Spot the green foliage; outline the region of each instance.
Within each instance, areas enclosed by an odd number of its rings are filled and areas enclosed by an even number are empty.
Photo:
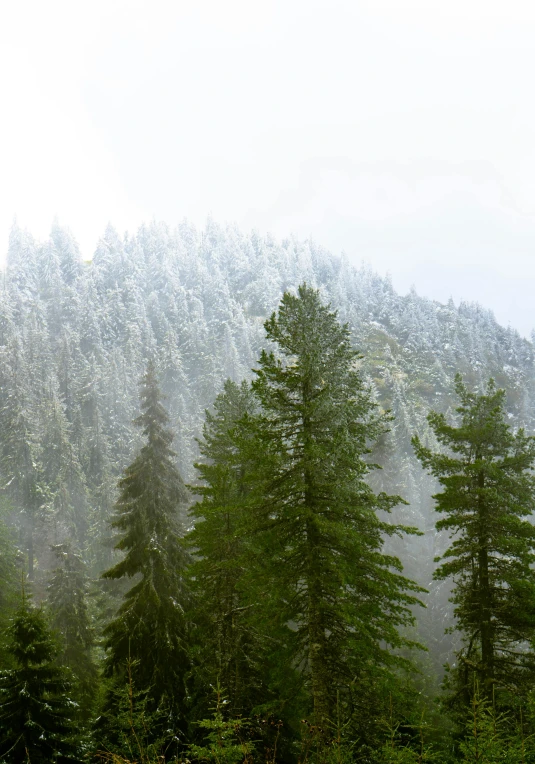
[[[189,755],[194,762],[214,762],[214,764],[238,764],[242,762],[246,764],[253,762],[254,743],[250,740],[250,731],[251,723],[246,719],[239,717],[225,718],[224,712],[227,702],[219,684],[215,690],[216,702],[213,712],[212,718],[202,720],[197,724],[201,729],[206,731],[204,745],[189,745]]]
[[[48,586],[47,603],[51,624],[62,637],[62,649],[58,660],[72,672],[76,680],[76,693],[80,707],[82,719],[92,712],[98,688],[98,671],[93,657],[94,647],[94,631],[87,602],[88,582],[84,563],[80,555],[72,550],[70,544],[66,543],[53,548],[59,565],[55,570]]]
[[[415,529],[380,521],[377,511],[390,512],[403,499],[372,491],[365,479],[372,466],[366,461],[370,442],[384,430],[385,423],[355,366],[360,356],[351,346],[348,327],[340,325],[335,314],[322,304],[318,292],[305,285],[300,287],[297,296],[285,292],[278,310],[265,324],[268,340],[273,343],[274,351],[262,351],[253,387],[261,412],[244,423],[246,438],[243,448],[253,464],[249,508],[250,553],[243,585],[250,603],[260,603],[257,628],[271,637],[279,673],[272,677],[281,698],[297,697],[292,677],[297,669],[304,686],[304,714],[312,714],[313,725],[327,741],[338,700],[349,715],[362,685],[378,683],[380,675],[408,662],[399,657],[398,648],[415,646],[401,631],[413,622],[411,607],[419,603],[414,594],[424,590],[401,574],[401,561],[382,552],[383,535],[414,533]]]
[[[385,717],[393,730],[383,751],[387,761],[419,757],[417,694],[395,667],[410,652],[389,637],[408,639],[406,602],[395,594],[418,595],[404,586],[396,558],[403,559],[406,578],[431,580],[433,533],[419,540],[387,535],[404,522],[429,528],[428,503],[432,478],[422,474],[407,443],[416,429],[427,447],[434,438],[422,420],[430,404],[446,412],[453,403],[453,374],[461,369],[472,386],[492,375],[508,390],[507,418],[533,432],[535,422],[533,346],[476,306],[439,305],[411,294],[402,297],[367,268],[357,272],[312,242],[278,241],[209,224],[203,233],[184,223],[173,232],[155,222],[122,239],[109,226],[91,262],[82,265],[74,240],[57,226],[43,245],[14,227],[0,301],[0,502],[5,496],[14,537],[0,528],[0,629],[14,617],[18,554],[40,602],[56,560],[49,548],[74,537],[92,577],[110,568],[93,613],[86,610],[82,565],[74,557],[53,572],[48,611],[63,636],[63,648],[51,662],[71,665],[84,689],[73,712],[79,722],[88,715],[95,685],[90,632],[110,623],[102,719],[110,760],[154,762],[216,730],[195,725],[209,713],[209,686],[220,678],[230,702],[222,707],[222,726],[237,716],[250,717],[257,759],[284,761],[369,761],[383,746]],[[477,538],[446,524],[467,567],[454,571],[455,555],[443,557],[420,633],[426,630],[436,666],[444,662],[452,640],[434,639],[452,613],[446,602],[449,581],[455,579],[456,617],[465,644],[448,676],[459,729],[452,741],[460,758],[467,708],[473,717],[473,675],[480,676],[483,701],[494,687],[498,740],[485,732],[486,714],[477,725],[496,759],[531,757],[530,741],[535,725],[529,706],[532,681],[532,565],[524,554],[531,488],[512,464],[523,449],[519,440],[502,458],[503,426],[496,418],[494,457],[483,466],[485,490],[467,475],[450,475],[465,497],[481,496],[491,510],[523,506],[528,514],[508,517],[489,569],[501,582],[495,592],[493,674],[486,683],[488,648],[477,625],[482,584]],[[354,395],[350,375],[340,374],[344,340],[328,316],[300,297],[285,298],[282,310],[267,323],[270,339],[258,370],[256,391],[228,383],[208,416],[198,466],[200,500],[192,512],[198,525],[190,537],[195,561],[188,581],[185,552],[167,553],[181,535],[182,487],[162,493],[173,519],[171,534],[162,523],[154,535],[147,479],[151,454],[161,458],[161,442],[132,465],[132,452],[144,438],[132,425],[145,358],[156,352],[179,457],[170,455],[190,481],[203,414],[225,377],[246,378],[262,340],[261,322],[275,307],[284,288],[307,277],[339,308],[366,357],[351,359],[350,371],[360,370],[360,387]],[[123,547],[114,552],[109,521],[115,503],[117,478],[129,463],[115,517]],[[0,638],[0,670],[21,668]],[[373,400],[394,411],[396,418],[387,434]],[[394,508],[382,492],[403,495],[413,506]],[[327,695],[328,719],[318,719],[313,701]],[[394,524],[377,522],[377,509],[395,510]],[[438,748],[445,733],[433,719],[433,744]],[[159,744],[187,731],[172,749]],[[378,434],[382,442],[372,456],[366,451]],[[302,383],[308,378],[313,392],[305,402]],[[517,735],[520,707],[525,716],[523,734]],[[169,470],[154,471],[153,487]],[[325,584],[316,597],[314,576]],[[492,486],[495,472],[508,479]],[[371,458],[386,468],[373,472]],[[369,395],[361,380],[372,379]]]
[[[125,667],[124,680],[117,675],[108,681],[108,704],[114,708],[113,716],[104,716],[97,720],[96,732],[101,742],[103,737],[107,743],[104,751],[100,744],[94,756],[99,760],[116,764],[120,762],[135,764],[147,764],[158,761],[171,761],[172,753],[170,749],[183,746],[168,732],[163,732],[159,737],[154,730],[165,730],[166,718],[160,710],[151,710],[152,706],[150,694],[147,690],[141,691],[135,687],[133,677],[137,663],[129,659]],[[172,761],[177,761],[173,755]]]
[[[5,648],[5,630],[17,603],[18,564],[20,560],[20,555],[14,544],[14,534],[4,521],[4,506],[0,503],[0,631],[0,666],[6,666],[9,660],[9,653]]]
[[[481,696],[476,682],[472,695],[471,704],[466,719],[465,735],[459,746],[460,761],[470,764],[523,764],[533,761],[533,740],[525,737],[522,730],[515,729],[508,715],[498,713],[493,704]]]
[[[451,545],[444,554],[435,573],[437,579],[454,579],[452,598],[457,627],[463,635],[464,645],[458,656],[459,666],[452,678],[451,690],[464,705],[468,705],[474,674],[480,684],[482,694],[489,699],[495,690],[496,697],[523,692],[533,679],[535,667],[534,653],[527,648],[535,636],[535,581],[531,572],[535,558],[535,527],[529,519],[535,507],[535,476],[531,470],[535,461],[535,438],[526,436],[522,428],[515,433],[506,422],[505,395],[491,379],[483,396],[468,391],[458,376],[455,388],[461,401],[458,426],[449,425],[443,415],[432,411],[427,419],[440,444],[448,449],[448,453],[434,453],[414,437],[416,452],[424,467],[438,478],[443,490],[435,496],[437,511],[443,515],[436,528],[450,532]]]
[[[195,465],[203,484],[193,489],[203,498],[189,510],[196,524],[188,536],[188,544],[196,554],[188,572],[194,599],[192,616],[195,626],[192,637],[193,672],[196,706],[201,703],[198,713],[206,712],[205,703],[211,687],[221,684],[225,689],[227,700],[234,715],[248,713],[267,698],[267,689],[262,679],[265,672],[266,644],[251,626],[248,606],[240,588],[243,578],[246,541],[244,533],[249,488],[248,479],[249,468],[238,441],[239,421],[252,414],[256,405],[249,386],[244,382],[239,386],[227,380],[222,393],[215,400],[213,413],[207,412],[200,449],[203,460]]]
[[[79,762],[82,752],[77,740],[72,719],[76,711],[76,705],[70,698],[71,686],[67,672],[54,663],[59,650],[53,639],[43,611],[34,609],[25,598],[9,628],[9,650],[15,662],[15,668],[0,673],[0,760],[6,764],[31,764],[65,764]]]
[[[405,718],[402,722],[394,716],[392,700],[390,706],[390,713],[384,724],[387,735],[387,740],[375,754],[373,760],[379,764],[411,764],[438,763],[442,760],[440,756],[429,742],[431,731],[425,720],[425,713],[422,712],[419,720],[412,724]]]
[[[0,473],[4,481],[6,493],[12,503],[21,540],[21,548],[27,555],[27,570],[31,581],[34,577],[35,550],[34,545],[36,531],[43,521],[46,489],[43,479],[40,445],[38,441],[38,430],[36,406],[29,383],[31,376],[17,337],[10,335],[0,371],[0,389],[2,390],[3,404],[0,410],[0,425],[2,436],[0,443]]]
[[[150,712],[165,709],[170,725],[179,728],[182,724],[185,693],[185,677],[188,667],[187,655],[185,610],[187,595],[184,574],[188,559],[181,537],[182,531],[179,520],[179,508],[186,498],[186,490],[174,463],[175,453],[171,450],[172,434],[167,428],[168,418],[162,404],[153,364],[151,362],[142,382],[141,400],[142,414],[136,421],[142,429],[146,442],[120,482],[120,492],[112,525],[122,533],[115,548],[126,553],[117,564],[102,575],[107,579],[136,578],[117,614],[105,629],[105,675],[110,678],[116,675],[123,684],[126,664],[131,660],[134,684],[139,691],[147,693],[147,702]],[[114,695],[109,693],[105,706],[105,714],[113,714]]]

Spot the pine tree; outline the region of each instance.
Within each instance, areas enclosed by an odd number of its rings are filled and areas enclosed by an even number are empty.
[[[222,686],[227,702],[226,710],[233,715],[249,714],[251,709],[267,699],[262,681],[265,646],[260,645],[258,636],[249,624],[248,611],[240,585],[243,577],[244,555],[244,522],[248,489],[247,464],[242,461],[236,434],[241,419],[253,413],[255,403],[249,385],[244,381],[240,386],[228,379],[223,391],[215,400],[213,413],[207,411],[200,449],[203,460],[195,465],[203,483],[194,490],[203,498],[189,510],[196,523],[187,540],[197,556],[190,569],[196,628],[194,634],[195,675],[202,712],[206,712],[206,702],[213,687]]]
[[[88,497],[83,473],[71,440],[70,428],[56,390],[55,390],[49,401],[41,406],[45,421],[41,441],[42,450],[43,478],[50,494],[50,503],[53,509],[54,543],[58,544],[66,538],[75,538],[79,544],[83,545],[86,539]]]
[[[59,764],[80,761],[82,755],[77,744],[72,719],[77,705],[69,698],[70,686],[67,673],[55,663],[58,651],[42,610],[34,609],[25,597],[9,629],[9,650],[15,662],[15,668],[0,673],[0,760],[6,764]]]
[[[120,492],[112,525],[121,533],[115,549],[125,553],[123,559],[102,575],[106,579],[138,578],[137,582],[127,593],[115,618],[105,629],[105,675],[116,680],[119,686],[125,681],[127,664],[132,665],[132,680],[137,692],[146,692],[149,698],[149,711],[163,708],[172,724],[180,724],[184,704],[187,664],[185,607],[187,596],[184,574],[188,559],[181,536],[182,532],[179,521],[179,508],[187,499],[186,489],[175,465],[175,453],[171,450],[172,434],[167,428],[168,416],[163,406],[153,363],[149,363],[141,388],[141,416],[135,421],[142,430],[146,441],[139,454],[127,469],[119,484]],[[106,712],[111,714],[114,692],[110,692]]]
[[[98,687],[98,672],[93,658],[94,642],[94,635],[87,602],[88,582],[84,563],[79,553],[74,552],[67,542],[53,548],[59,564],[53,574],[48,586],[47,602],[52,627],[61,635],[63,644],[59,657],[59,662],[70,670],[76,678],[76,692],[81,710],[85,717],[91,713]]]
[[[8,666],[9,654],[5,649],[4,633],[9,619],[16,605],[17,565],[18,551],[14,545],[13,532],[3,520],[6,513],[5,501],[0,500],[0,665]]]
[[[444,515],[436,524],[437,530],[449,531],[451,543],[434,574],[437,580],[453,579],[452,599],[457,628],[463,636],[464,646],[459,654],[460,665],[457,680],[466,705],[469,701],[475,673],[483,699],[489,700],[500,688],[519,689],[534,677],[535,657],[528,648],[535,635],[535,581],[531,570],[535,559],[535,528],[529,519],[535,507],[535,477],[531,471],[535,462],[535,438],[526,436],[522,428],[515,433],[506,421],[505,391],[497,389],[493,380],[489,381],[483,395],[470,392],[458,374],[456,378],[456,391],[461,403],[457,410],[459,417],[457,426],[448,424],[444,414],[431,412],[428,417],[429,424],[446,453],[433,452],[415,437],[413,441],[417,456],[428,471],[438,478],[442,491],[434,496],[437,511]]]
[[[42,528],[45,517],[46,491],[40,459],[41,452],[37,406],[28,384],[29,372],[23,355],[20,338],[13,335],[9,340],[0,370],[0,391],[1,397],[0,420],[1,430],[0,451],[0,469],[7,495],[11,500],[13,507],[17,513],[17,522],[21,548],[27,550],[27,567],[29,580],[33,580],[36,554],[35,541],[37,530]]]
[[[318,292],[305,285],[299,287],[297,296],[285,292],[277,312],[265,324],[267,337],[275,346],[274,352],[262,351],[253,387],[262,411],[254,420],[256,462],[250,533],[256,550],[249,577],[251,599],[262,602],[265,628],[273,635],[276,623],[287,650],[282,675],[299,666],[312,707],[313,722],[321,737],[327,738],[336,713],[358,713],[365,686],[376,683],[376,674],[402,661],[390,651],[411,644],[398,630],[413,623],[410,607],[418,602],[413,593],[423,590],[402,576],[400,560],[382,553],[382,535],[415,531],[379,520],[377,510],[389,512],[402,501],[399,496],[375,495],[364,479],[372,466],[366,460],[370,443],[385,426],[356,367],[359,354],[352,348],[348,327],[340,325],[334,312],[322,304]]]

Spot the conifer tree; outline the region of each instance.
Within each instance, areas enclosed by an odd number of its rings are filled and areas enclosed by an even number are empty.
[[[116,680],[115,686],[125,681],[127,665],[132,665],[132,681],[136,691],[148,694],[148,711],[164,710],[173,725],[180,723],[184,702],[187,664],[185,607],[187,596],[184,574],[189,557],[184,548],[179,520],[179,508],[187,500],[187,492],[175,464],[175,453],[171,450],[172,434],[167,428],[168,416],[162,404],[154,366],[151,361],[141,383],[141,414],[136,422],[142,431],[146,442],[119,482],[120,493],[111,525],[121,533],[115,549],[125,553],[123,558],[103,575],[106,579],[138,578],[127,594],[115,617],[105,629],[105,675]],[[111,713],[115,692],[111,691],[108,697],[107,714]]]
[[[5,510],[5,504],[0,499],[0,665],[8,666],[9,654],[5,649],[5,631],[9,619],[17,603],[16,595],[17,579],[17,563],[18,551],[14,544],[12,531],[4,521],[3,515]]]
[[[190,569],[196,626],[194,636],[195,676],[201,703],[204,707],[213,687],[220,686],[224,689],[228,710],[234,715],[247,715],[253,707],[266,700],[262,685],[264,647],[259,642],[258,634],[250,626],[241,585],[243,577],[244,555],[244,526],[248,490],[247,463],[243,462],[237,434],[241,420],[253,412],[255,404],[250,387],[245,381],[239,386],[228,379],[223,391],[215,400],[213,413],[207,411],[200,448],[203,461],[195,465],[203,483],[194,490],[203,498],[189,510],[197,522],[188,537],[188,543],[195,551],[196,558]]]
[[[532,570],[535,559],[535,527],[529,519],[535,507],[535,477],[532,471],[535,460],[535,438],[526,436],[522,428],[515,433],[506,421],[505,391],[498,389],[491,378],[483,395],[468,391],[459,374],[456,378],[456,391],[461,404],[457,409],[458,425],[449,425],[444,414],[431,411],[427,420],[446,453],[433,452],[415,437],[413,441],[417,456],[428,471],[438,478],[442,491],[434,496],[437,511],[443,515],[435,527],[449,532],[451,543],[434,574],[437,580],[452,579],[454,611],[456,626],[463,636],[464,645],[459,654],[460,665],[457,679],[466,705],[470,702],[471,687],[476,679],[483,699],[490,700],[499,688],[519,689],[534,675],[535,657],[528,648],[535,635],[535,581]]]
[[[63,764],[79,762],[81,758],[72,720],[77,705],[69,698],[70,686],[67,673],[54,662],[59,650],[53,639],[43,611],[32,607],[25,597],[9,629],[9,649],[16,666],[11,670],[0,673],[0,761],[6,764]]]
[[[59,564],[55,570],[48,586],[47,602],[52,627],[61,635],[63,644],[59,658],[59,662],[70,670],[77,680],[76,692],[81,710],[85,717],[91,712],[98,687],[98,672],[93,658],[94,642],[94,634],[87,602],[88,582],[84,563],[79,553],[74,552],[68,543],[55,546],[54,551]]]
[[[0,471],[7,494],[17,514],[17,521],[21,549],[27,550],[27,567],[29,580],[33,580],[36,557],[35,540],[37,530],[42,528],[45,516],[46,486],[43,479],[37,408],[32,392],[27,383],[29,373],[23,356],[19,338],[12,336],[0,369],[0,420],[2,436],[0,442]]]
[[[383,535],[415,531],[379,520],[377,510],[389,512],[402,501],[399,496],[375,495],[364,479],[372,466],[366,461],[370,443],[385,426],[355,365],[360,356],[351,346],[349,329],[338,322],[336,314],[322,304],[317,291],[303,284],[296,295],[285,293],[278,309],[265,324],[268,339],[274,344],[274,351],[262,351],[253,386],[262,411],[253,421],[255,437],[252,446],[256,459],[250,531],[255,553],[249,578],[251,600],[261,601],[265,627],[272,636],[276,623],[287,649],[283,672],[290,672],[290,667],[300,667],[311,706],[315,728],[325,740],[337,712],[357,714],[366,683],[374,685],[370,672],[377,674],[400,661],[390,650],[410,644],[398,628],[414,623],[410,607],[418,602],[414,594],[422,589],[401,575],[400,560],[382,553]]]

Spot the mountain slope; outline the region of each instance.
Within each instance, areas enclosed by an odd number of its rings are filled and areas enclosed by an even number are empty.
[[[0,460],[4,484],[16,508],[13,517],[24,545],[34,544],[37,578],[50,566],[49,545],[74,535],[96,572],[109,564],[112,555],[107,522],[115,494],[115,482],[138,444],[132,421],[138,410],[138,384],[148,357],[156,354],[173,426],[179,466],[186,480],[194,480],[195,438],[200,434],[204,412],[227,379],[249,378],[264,341],[263,321],[275,308],[284,290],[294,290],[304,281],[319,288],[322,295],[350,325],[356,346],[363,354],[362,367],[381,405],[395,415],[391,431],[378,445],[373,458],[385,467],[371,478],[375,485],[403,495],[411,504],[398,510],[396,520],[412,523],[426,532],[422,538],[394,546],[409,574],[431,588],[428,612],[421,617],[421,628],[441,661],[450,646],[441,635],[448,614],[447,589],[432,583],[433,558],[445,544],[435,532],[431,495],[437,487],[420,469],[409,443],[413,432],[432,442],[425,418],[430,408],[451,413],[454,406],[453,377],[461,371],[468,385],[480,385],[492,375],[507,391],[510,420],[532,432],[535,428],[535,382],[533,346],[514,331],[498,325],[491,313],[476,305],[442,305],[414,294],[398,296],[390,283],[367,268],[357,269],[310,241],[277,240],[209,222],[202,233],[184,222],[175,231],[156,223],[141,227],[135,236],[120,237],[110,226],[100,241],[91,262],[84,263],[71,233],[55,225],[47,242],[39,243],[17,227],[12,230],[0,307]],[[26,505],[31,494],[35,500],[31,513]],[[14,464],[14,443],[20,456]]]

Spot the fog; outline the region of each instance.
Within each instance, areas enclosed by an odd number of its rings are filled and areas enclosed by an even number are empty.
[[[535,152],[532,139],[535,122],[531,77],[535,64],[533,45],[535,10],[519,0],[505,4],[474,1],[274,2],[262,5],[239,0],[184,2],[97,1],[86,5],[51,0],[3,4],[0,21],[0,100],[3,116],[0,132],[0,240],[3,253],[13,217],[39,237],[45,237],[55,216],[71,228],[89,259],[109,219],[121,230],[134,230],[142,221],[154,218],[174,224],[185,216],[201,225],[208,216],[283,236],[309,236],[336,252],[344,250],[355,263],[367,261],[382,274],[390,271],[395,287],[406,292],[413,284],[418,292],[440,300],[479,300],[501,320],[528,335],[535,324],[531,307],[535,281]]]

